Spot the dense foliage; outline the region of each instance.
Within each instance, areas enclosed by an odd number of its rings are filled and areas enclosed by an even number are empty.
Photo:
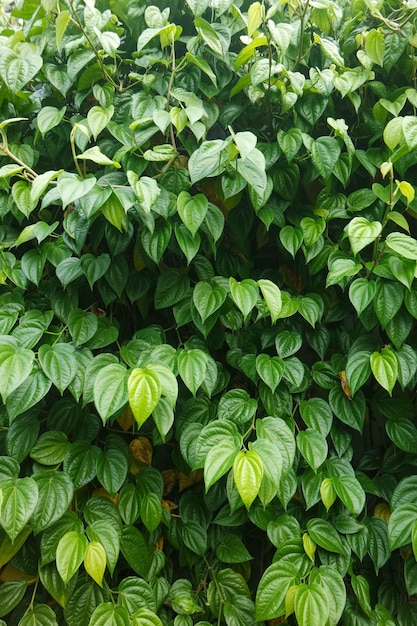
[[[301,626],[411,626],[417,623],[417,436],[415,392],[417,377],[417,202],[415,196],[417,153],[417,0],[284,0],[266,3],[227,0],[145,1],[117,0],[19,0],[10,15],[4,10],[0,40],[0,616],[10,626],[158,626],[294,624]]]

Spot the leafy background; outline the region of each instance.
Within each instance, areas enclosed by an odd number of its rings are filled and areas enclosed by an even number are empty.
[[[164,2],[21,0],[11,11],[3,4],[0,49],[0,616],[9,626],[246,625],[261,624],[409,626],[417,623],[417,504],[415,394],[417,363],[415,320],[417,316],[415,166],[417,162],[416,2],[297,0],[265,3],[222,0]]]

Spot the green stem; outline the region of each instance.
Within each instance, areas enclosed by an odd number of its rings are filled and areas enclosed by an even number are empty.
[[[72,129],[70,135],[70,139],[71,151],[76,169],[78,173],[81,178],[85,178],[85,177],[80,167],[76,152],[75,145],[75,133],[77,129],[77,125],[75,125]]]
[[[20,159],[9,149],[8,144],[7,137],[3,129],[0,130],[2,140],[2,144],[0,146],[0,150],[3,152],[17,164],[25,169],[26,172],[30,174],[32,178],[36,178],[38,175],[33,169]]]
[[[105,66],[101,57],[98,51],[90,37],[86,31],[77,13],[72,0],[68,0],[74,17],[71,18],[72,23],[79,28],[86,39],[90,47],[93,51],[95,55],[101,71],[103,78],[119,90],[119,87],[107,72]]]
[[[221,622],[221,619],[223,611],[223,606],[225,603],[225,599],[223,596],[220,585],[219,585],[216,574],[214,570],[209,563],[206,557],[204,556],[204,560],[206,564],[208,570],[217,590],[219,597],[220,602],[218,620],[218,626],[220,626]]]

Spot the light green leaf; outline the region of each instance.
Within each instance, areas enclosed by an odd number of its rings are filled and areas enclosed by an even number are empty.
[[[142,176],[139,178],[135,172],[128,170],[127,175],[128,180],[142,209],[147,213],[149,213],[159,197],[161,192],[157,182],[153,179],[146,176]]]
[[[114,106],[110,105],[109,107],[105,108],[99,106],[95,106],[91,108],[88,112],[87,117],[88,124],[95,140],[97,137],[107,126],[114,114]]]
[[[0,49],[0,76],[11,92],[15,94],[23,89],[28,82],[34,78],[43,65],[43,60],[41,56],[34,52],[20,54],[9,48],[2,46]]]
[[[388,348],[384,348],[379,352],[374,352],[370,357],[370,361],[372,372],[379,383],[391,395],[397,379],[398,367],[397,359],[394,352]]]
[[[382,225],[379,221],[369,222],[366,218],[360,217],[354,217],[345,228],[349,238],[353,254],[357,254],[361,250],[371,243],[373,243],[381,233],[382,229]]]
[[[279,288],[276,284],[271,281],[267,279],[261,279],[257,281],[257,283],[270,313],[273,325],[279,317],[282,307],[282,301],[281,292]]]
[[[88,548],[88,541],[85,535],[76,531],[69,531],[62,536],[57,545],[56,560],[57,569],[64,583],[66,584],[78,570],[84,558]]]
[[[102,544],[97,541],[92,541],[88,543],[86,552],[83,561],[86,572],[88,573],[99,586],[102,586],[102,581],[106,566],[106,553]]]
[[[258,453],[253,450],[239,452],[235,459],[233,466],[233,477],[240,496],[247,509],[249,509],[258,494],[262,481],[264,470],[262,461]]]
[[[316,626],[319,624],[326,624],[329,616],[329,603],[326,591],[322,586],[316,583],[307,584],[303,583],[297,587],[295,598],[295,613],[299,626]]]
[[[385,241],[387,246],[401,256],[413,260],[417,260],[417,241],[413,238],[408,235],[396,232],[388,234]]]
[[[161,396],[162,390],[161,384],[157,374],[147,369],[136,368],[131,371],[128,381],[128,400],[134,416],[139,426],[140,427],[152,413]]]
[[[66,105],[60,109],[50,106],[44,106],[39,112],[37,116],[37,124],[39,130],[43,136],[50,130],[55,127],[59,125],[65,114],[66,110]]]
[[[121,167],[120,163],[109,158],[104,154],[103,154],[98,146],[95,146],[88,149],[82,153],[77,155],[77,159],[86,160],[90,160],[100,165],[107,166],[112,166],[116,168],[120,168]]]
[[[373,29],[366,34],[365,45],[365,49],[366,53],[374,63],[378,64],[382,67],[384,62],[385,40],[384,34],[378,30]]]

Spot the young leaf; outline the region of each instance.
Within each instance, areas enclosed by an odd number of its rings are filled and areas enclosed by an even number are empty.
[[[233,477],[240,496],[247,509],[249,509],[254,500],[258,494],[262,481],[264,470],[262,461],[258,453],[252,449],[247,452],[241,451],[237,455],[233,464]]]
[[[384,348],[379,352],[374,352],[370,357],[370,363],[372,372],[379,383],[391,395],[397,379],[398,367],[397,359],[394,352],[388,348]]]
[[[161,385],[158,375],[148,369],[136,368],[131,371],[128,381],[128,399],[133,415],[138,423],[139,427],[145,422],[152,413],[160,398],[162,391]]]
[[[58,543],[56,555],[56,561],[57,569],[64,583],[66,584],[78,570],[87,552],[88,546],[88,542],[85,535],[76,531],[69,531],[62,536]]]

